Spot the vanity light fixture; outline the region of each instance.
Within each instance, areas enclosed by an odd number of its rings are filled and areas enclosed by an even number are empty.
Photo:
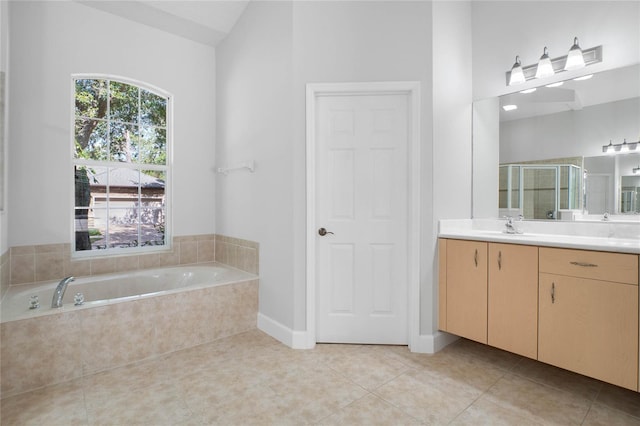
[[[558,87],[563,85],[565,83],[562,81],[558,82],[557,82],[546,85],[545,87],[549,88],[553,88]]]
[[[527,94],[535,92],[538,89],[536,88],[529,88],[531,89],[527,89],[520,92],[522,94]]]
[[[541,56],[537,66],[535,77],[537,79],[548,77],[552,76],[555,73],[550,59],[548,54],[548,50],[546,46],[545,46],[543,51],[543,55]]]
[[[611,140],[608,145],[603,145],[602,150],[603,153],[608,153],[612,154],[621,153],[625,153],[631,151],[636,151],[640,145],[640,141],[627,143],[626,139],[624,139],[623,143],[619,144],[613,144]]]
[[[593,76],[593,74],[588,74],[590,75],[587,75],[579,77],[572,79],[575,81],[582,81],[591,79]]]
[[[506,82],[508,86],[517,85],[536,78],[542,78],[569,70],[576,70],[581,68],[580,55],[584,63],[584,67],[594,64],[602,62],[603,54],[603,46],[598,46],[586,49],[581,49],[575,36],[573,45],[567,55],[555,58],[549,58],[547,46],[544,48],[544,52],[537,64],[522,66],[519,56],[516,56],[516,61],[511,70],[506,72]]]
[[[578,38],[574,36],[574,42],[568,53],[567,58],[564,69],[566,71],[579,69],[585,67],[585,63],[582,51],[578,43]]]
[[[507,105],[502,106],[503,110],[505,111],[509,111],[516,110],[518,108],[517,105],[511,104]]]

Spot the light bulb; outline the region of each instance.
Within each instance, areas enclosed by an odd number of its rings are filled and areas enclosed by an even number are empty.
[[[585,64],[582,50],[578,43],[578,39],[579,38],[575,37],[573,46],[570,48],[565,65],[564,69],[568,71],[578,69],[585,67]]]
[[[535,77],[538,79],[548,77],[554,75],[554,71],[548,53],[547,47],[545,46],[543,53],[538,63]]]
[[[520,56],[516,56],[515,62],[511,69],[509,81],[509,86],[523,83],[526,81],[519,57]]]

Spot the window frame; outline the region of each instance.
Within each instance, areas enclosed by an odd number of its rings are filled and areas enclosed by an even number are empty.
[[[172,183],[173,149],[173,96],[167,91],[145,82],[117,75],[92,73],[71,74],[70,85],[70,152],[71,166],[68,171],[70,180],[69,186],[71,194],[70,200],[71,226],[71,257],[76,259],[81,258],[110,257],[167,252],[172,251]],[[73,171],[76,166],[115,168],[125,168],[142,172],[149,170],[163,171],[165,175],[164,197],[165,201],[164,210],[165,217],[164,244],[118,248],[108,248],[97,250],[76,250],[75,199],[75,180]],[[76,80],[105,80],[130,85],[147,91],[166,99],[166,139],[165,143],[166,161],[165,165],[111,161],[102,161],[75,157],[75,127],[76,115],[75,110]]]

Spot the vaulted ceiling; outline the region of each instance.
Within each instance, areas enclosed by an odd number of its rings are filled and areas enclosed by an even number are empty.
[[[146,25],[166,31],[191,40],[212,46],[216,46],[231,30],[247,6],[250,0],[127,0],[123,1],[103,0],[76,0],[80,3]]]

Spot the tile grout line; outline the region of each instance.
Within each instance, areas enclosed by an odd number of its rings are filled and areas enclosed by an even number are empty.
[[[486,389],[466,407],[457,414],[448,424],[452,424],[455,420],[463,414],[472,406],[484,396],[504,378],[509,372],[508,370],[503,370],[503,374],[499,377]]]

